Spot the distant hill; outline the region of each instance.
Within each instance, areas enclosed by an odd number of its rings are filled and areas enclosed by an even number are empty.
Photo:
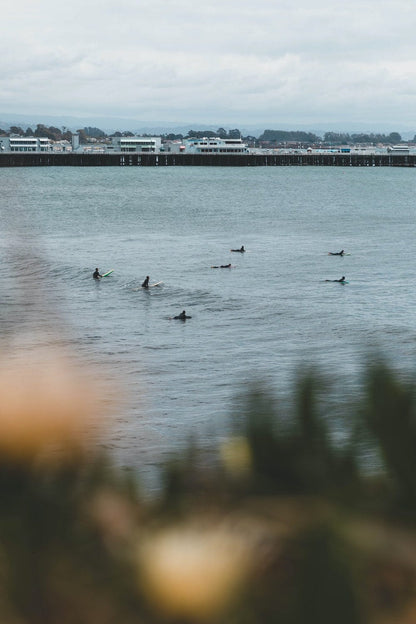
[[[221,127],[228,127],[223,124],[198,124],[190,122],[154,121],[146,121],[128,118],[108,117],[85,117],[42,115],[0,113],[0,127],[20,126],[24,129],[30,127],[34,127],[38,124],[52,125],[60,128],[64,127],[74,132],[80,128],[89,127],[98,127],[108,134],[112,134],[116,131],[131,131],[138,134],[162,134],[170,132],[185,134],[191,129],[200,130],[210,129],[215,130]],[[264,129],[259,129],[260,134]]]
[[[101,116],[87,117],[80,117],[65,115],[13,114],[15,113],[0,112],[0,128],[8,128],[13,125],[22,127],[25,131],[28,127],[34,128],[38,124],[43,124],[60,128],[65,128],[74,132],[80,128],[91,127],[96,127],[102,130],[107,134],[111,134],[117,131],[130,131],[136,134],[153,134],[158,135],[172,133],[185,135],[191,130],[210,130],[215,131],[221,127],[226,129],[239,128],[244,137],[248,135],[258,137],[264,133],[267,128],[282,131],[296,131],[310,133],[322,136],[327,132],[346,133],[384,133],[399,132],[404,141],[413,138],[416,133],[416,127],[401,127],[397,122],[370,124],[340,121],[336,122],[305,123],[289,122],[278,120],[268,120],[254,124],[248,124],[237,121],[230,125],[219,121],[214,124],[179,121],[168,121],[158,120],[148,121],[129,118]]]

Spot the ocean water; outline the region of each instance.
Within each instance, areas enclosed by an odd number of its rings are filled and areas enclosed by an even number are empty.
[[[294,378],[301,367],[317,365],[334,391],[333,408],[352,401],[359,390],[360,371],[369,356],[379,351],[404,375],[413,376],[416,359],[416,321],[414,264],[416,179],[414,169],[372,168],[259,168],[128,167],[122,168],[57,168],[1,169],[1,221],[0,256],[2,264],[1,334],[4,341],[19,333],[47,341],[61,341],[122,388],[126,399],[115,411],[111,436],[104,443],[94,429],[90,436],[110,448],[116,462],[151,475],[156,463],[182,448],[191,436],[206,446],[228,435],[236,399],[254,380],[267,384],[283,402],[292,391]],[[139,287],[146,275],[163,284],[146,292]],[[98,282],[91,278],[96,266],[103,272],[114,268],[114,274]],[[185,322],[170,319],[184,309],[193,318]],[[343,248],[352,255],[336,257],[327,254]],[[345,275],[348,285],[324,281]],[[232,269],[214,269],[210,266],[232,263]],[[244,244],[247,254],[230,253]]]

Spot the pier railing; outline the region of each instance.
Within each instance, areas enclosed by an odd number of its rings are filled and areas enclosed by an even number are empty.
[[[74,166],[221,166],[252,167],[261,166],[310,166],[373,167],[377,166],[400,167],[416,167],[416,154],[333,154],[315,153],[309,154],[214,154],[134,153],[105,153],[59,152],[55,153],[35,152],[2,152],[0,156],[0,167]]]

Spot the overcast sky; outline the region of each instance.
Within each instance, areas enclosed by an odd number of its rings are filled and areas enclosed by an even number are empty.
[[[416,128],[416,4],[413,0],[49,0],[8,0],[1,8],[2,25],[0,40],[0,114],[97,116],[97,126],[101,116],[127,117],[139,120],[206,123],[237,127],[256,124],[261,127],[278,128],[289,124],[294,129],[299,126],[358,124],[363,128],[374,127]]]

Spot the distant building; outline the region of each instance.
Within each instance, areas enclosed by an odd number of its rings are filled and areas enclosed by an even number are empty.
[[[184,144],[182,140],[166,140],[162,143],[161,150],[162,151],[176,154],[179,153],[183,153],[186,149]]]
[[[71,143],[67,140],[61,140],[59,141],[55,141],[53,144],[53,151],[56,152],[71,152],[72,150]]]
[[[72,134],[71,141],[72,151],[74,151],[74,152],[78,150],[80,146],[79,134]]]
[[[51,140],[45,137],[22,137],[18,136],[12,137],[0,137],[0,150],[8,152],[49,152],[53,149]]]
[[[107,149],[112,151],[127,152],[159,152],[161,147],[161,137],[146,137],[130,136],[128,137],[112,137],[112,144]]]
[[[240,139],[224,139],[217,137],[211,138],[191,139],[185,140],[185,153],[222,153],[231,154],[248,153],[249,150],[247,145]]]
[[[400,144],[398,145],[388,146],[386,151],[392,154],[398,154],[402,155],[405,154],[409,154],[410,152],[409,146],[406,144]]]

